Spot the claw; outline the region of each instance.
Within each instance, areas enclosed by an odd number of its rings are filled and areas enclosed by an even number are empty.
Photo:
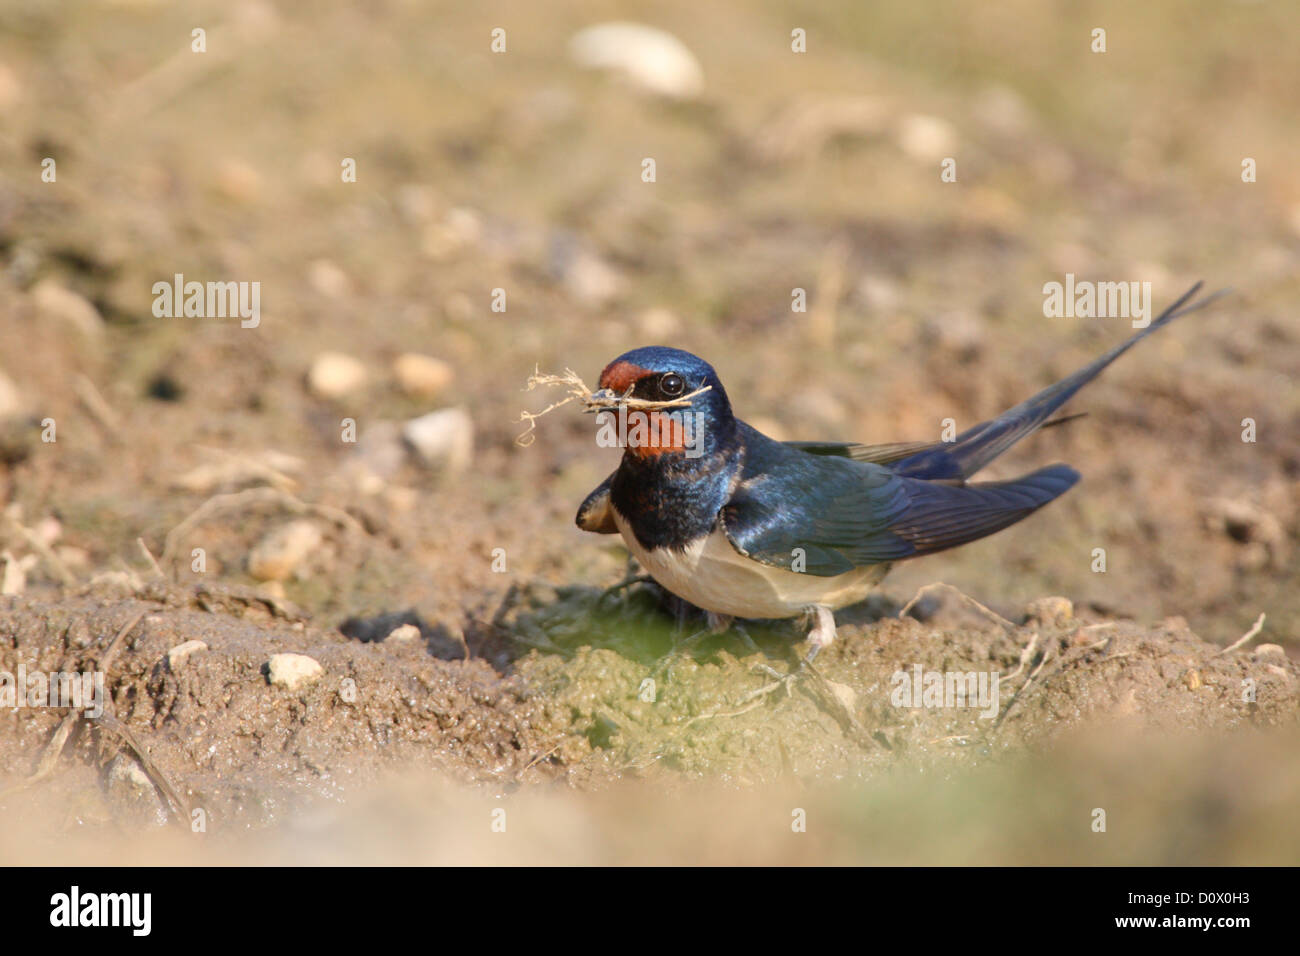
[[[652,666],[650,674],[652,678],[664,673],[671,681],[671,674],[672,666],[685,650],[697,643],[703,638],[714,632],[707,627],[679,641],[674,641],[673,647]]]
[[[765,673],[774,678],[773,682],[747,694],[741,699],[743,703],[784,688],[787,697],[792,695],[791,684],[810,673],[815,676],[824,684],[825,680],[812,665],[813,660],[821,650],[832,643],[836,635],[836,629],[833,612],[829,608],[818,605],[808,607],[808,615],[813,619],[813,625],[809,631],[807,638],[811,645],[807,654],[790,673],[783,675],[766,664],[758,664],[753,670]]]
[[[766,664],[758,664],[751,670],[763,673],[773,678],[772,682],[746,694],[740,700],[741,705],[781,689],[785,690],[786,697],[793,696],[792,684],[802,676],[803,662],[796,669],[784,675]]]

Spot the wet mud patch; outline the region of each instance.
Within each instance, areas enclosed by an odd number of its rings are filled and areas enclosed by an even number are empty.
[[[931,605],[924,621],[885,615],[893,607],[884,599],[846,614],[836,642],[816,659],[816,672],[781,687],[774,678],[796,670],[801,634],[790,622],[746,623],[747,642],[722,633],[674,657],[664,657],[672,646],[673,626],[648,593],[611,604],[594,592],[574,590],[516,622],[535,649],[515,664],[516,673],[541,690],[555,722],[570,718],[572,732],[562,754],[566,764],[647,778],[719,778],[739,784],[795,779],[864,779],[889,768],[980,764],[1029,747],[1047,746],[1062,733],[1116,721],[1151,731],[1213,731],[1294,724],[1300,715],[1298,669],[1275,645],[1231,652],[1202,641],[1177,618],[1153,627],[1081,616],[1061,597],[1029,604],[1019,622],[974,621],[961,604]]]

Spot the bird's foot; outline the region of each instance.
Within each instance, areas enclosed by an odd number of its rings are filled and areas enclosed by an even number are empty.
[[[672,666],[681,656],[694,647],[703,639],[709,636],[721,634],[731,631],[735,632],[752,651],[759,650],[745,629],[730,616],[706,612],[707,616],[708,626],[683,639],[675,641],[673,648],[653,665],[650,676],[653,678],[663,674],[670,679]]]
[[[815,621],[807,636],[811,645],[807,654],[792,671],[784,675],[766,664],[758,664],[752,670],[773,677],[773,682],[747,694],[741,699],[742,704],[757,698],[783,689],[787,697],[791,696],[793,683],[810,674],[823,686],[827,684],[826,680],[813,665],[813,660],[822,649],[833,642],[836,632],[833,613],[828,607],[814,606],[807,610]]]
[[[764,674],[772,678],[772,682],[742,696],[738,702],[742,705],[758,698],[783,689],[786,697],[792,696],[794,683],[802,677],[806,662],[802,661],[793,670],[784,675],[771,666],[759,663],[752,668],[751,672]]]

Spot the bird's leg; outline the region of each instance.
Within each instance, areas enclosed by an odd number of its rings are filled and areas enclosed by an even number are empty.
[[[743,625],[738,622],[733,620],[731,629],[739,638],[748,653],[753,654],[761,653],[760,649]]]
[[[724,633],[731,627],[733,618],[729,616],[706,611],[707,624],[705,628],[697,631],[684,639],[674,641],[674,646],[669,656],[678,654],[692,647],[706,636]]]
[[[744,626],[732,616],[706,611],[708,626],[706,630],[701,631],[682,642],[683,646],[687,646],[708,634],[719,635],[730,632],[735,634],[751,653],[760,653],[759,648]]]
[[[820,679],[821,676],[812,665],[813,660],[821,650],[832,643],[836,635],[836,627],[832,610],[819,604],[808,607],[806,614],[814,620],[807,637],[811,645],[807,654],[791,672],[784,675],[769,666],[761,664],[753,668],[774,678],[773,682],[747,694],[742,699],[742,703],[783,688],[788,696],[792,695],[792,683],[810,671]]]
[[[752,640],[734,622],[732,616],[719,614],[706,610],[707,627],[681,640],[675,638],[673,648],[655,663],[651,672],[652,677],[666,670],[671,677],[671,666],[681,653],[697,644],[704,637],[723,633],[734,627],[741,632],[744,637],[752,645]],[[685,602],[680,602],[679,608],[677,632],[682,631],[687,611]]]
[[[597,604],[610,596],[635,584],[652,582],[653,578],[649,574],[636,572],[635,558],[629,557],[627,561],[624,578],[607,588],[597,597]]]
[[[831,644],[837,635],[836,626],[832,610],[824,606],[816,605],[808,609],[815,619],[813,626],[808,633],[807,638],[811,646],[800,666],[801,668],[809,666],[820,651]]]
[[[725,615],[706,611],[708,622],[708,630],[692,636],[688,641],[696,640],[708,633],[716,635],[732,632],[740,639],[750,653],[759,653],[759,648],[743,625],[730,615]]]

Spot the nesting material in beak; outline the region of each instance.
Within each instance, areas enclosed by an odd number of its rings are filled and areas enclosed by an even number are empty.
[[[710,390],[712,386],[707,385],[678,398],[670,400],[652,400],[633,397],[631,387],[623,394],[617,394],[608,389],[590,390],[578,374],[571,369],[566,369],[563,375],[542,374],[537,367],[529,378],[525,390],[530,391],[539,386],[563,385],[569,392],[567,396],[536,413],[522,411],[518,421],[527,423],[526,430],[516,438],[516,443],[525,447],[532,444],[535,439],[536,420],[551,411],[579,398],[584,404],[584,411],[591,413],[622,407],[630,409],[656,409],[690,407],[693,398]]]

